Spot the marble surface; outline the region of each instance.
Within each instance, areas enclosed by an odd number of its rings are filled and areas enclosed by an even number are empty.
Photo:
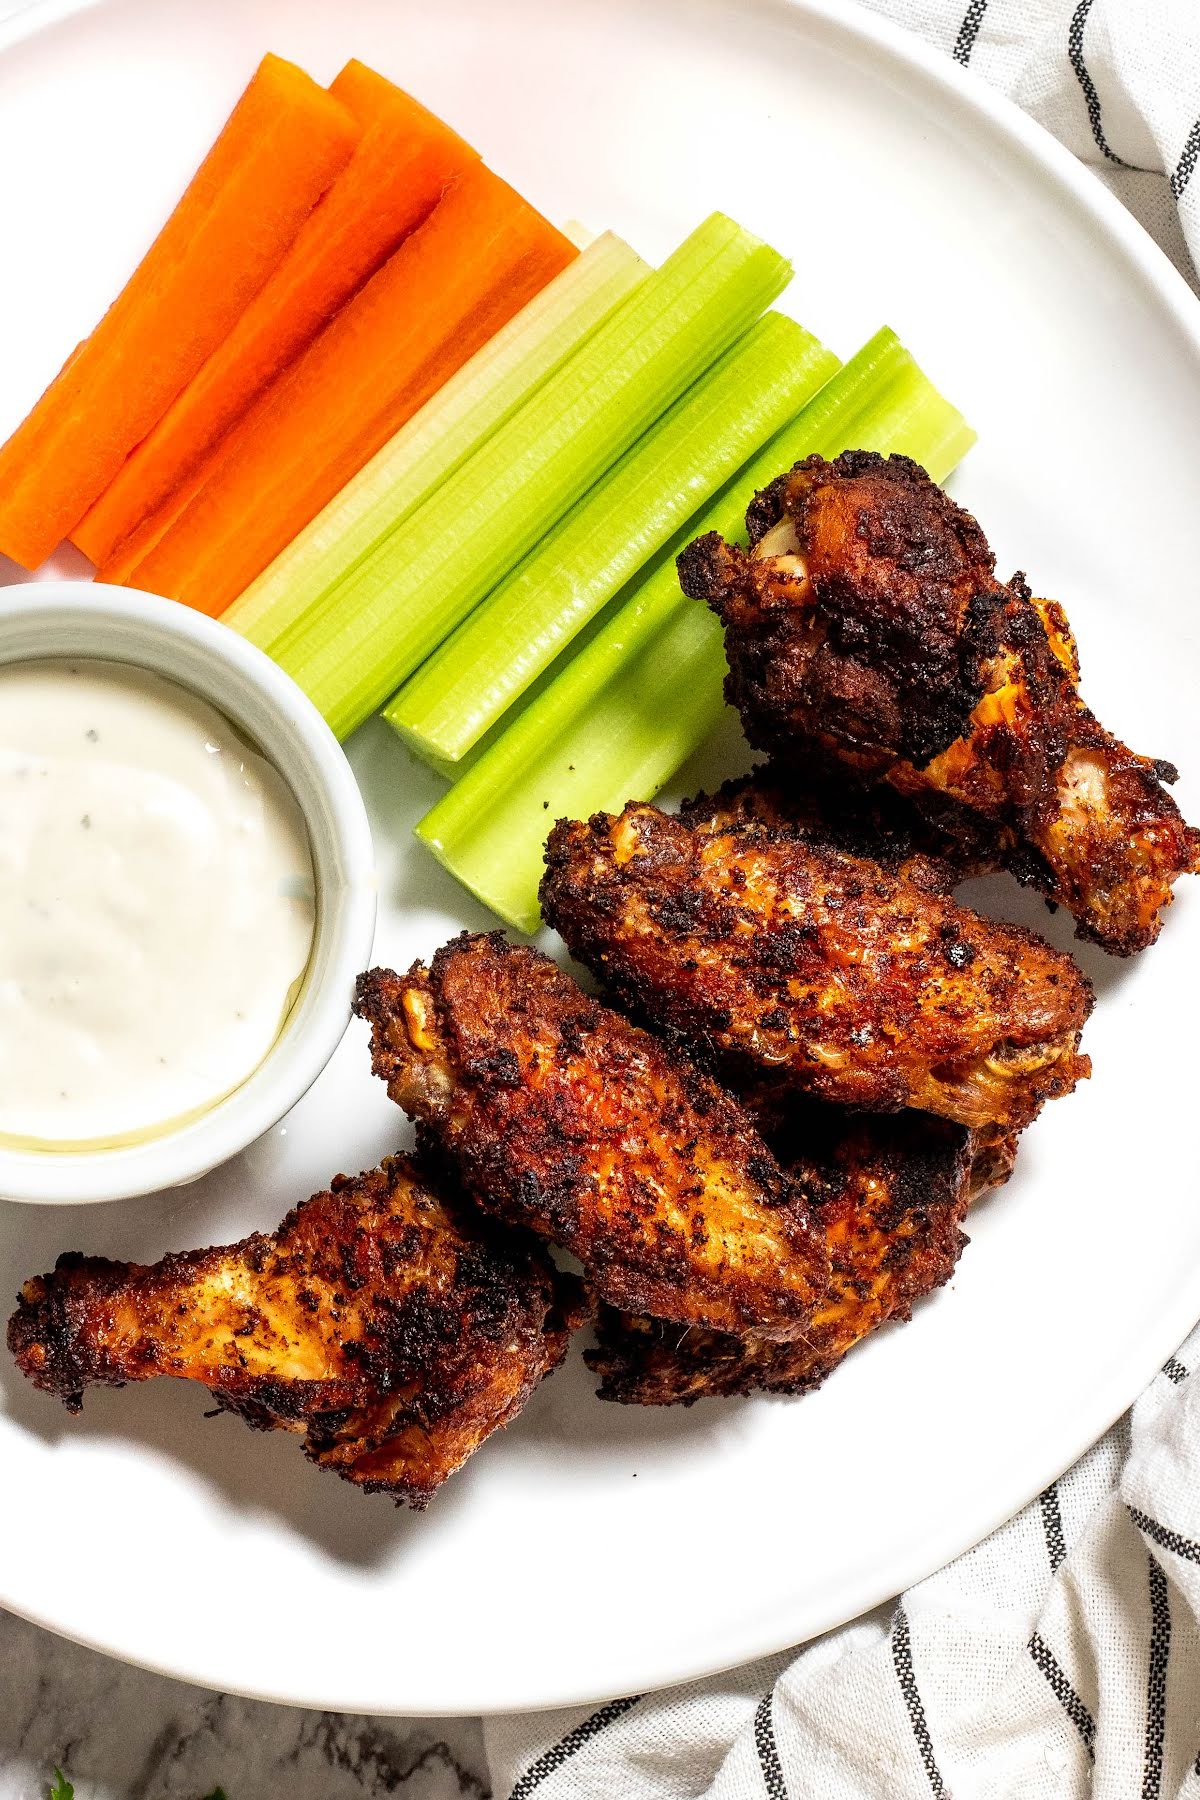
[[[228,1800],[363,1800],[369,1796],[400,1795],[405,1800],[486,1800],[489,1793],[478,1721],[378,1719],[288,1709],[216,1694],[125,1666],[0,1613],[0,1800],[44,1800],[56,1764],[74,1783],[76,1800],[205,1800],[220,1786]],[[236,1623],[242,1629],[256,1601],[243,1595],[236,1602]],[[269,1630],[270,1604],[262,1598],[262,1629]]]

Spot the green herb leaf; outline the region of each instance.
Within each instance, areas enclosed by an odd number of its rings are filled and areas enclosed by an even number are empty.
[[[54,1770],[54,1781],[49,1789],[48,1800],[74,1800],[74,1789],[72,1783],[65,1777],[60,1769],[56,1766]]]

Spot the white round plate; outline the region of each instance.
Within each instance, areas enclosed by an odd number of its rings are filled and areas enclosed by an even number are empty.
[[[1155,950],[1130,966],[1085,953],[1100,1001],[1087,1035],[1096,1077],[1071,1099],[1051,1105],[1023,1148],[1016,1179],[979,1208],[959,1274],[908,1326],[867,1343],[815,1397],[641,1411],[597,1403],[578,1355],[419,1517],[362,1496],[307,1465],[292,1442],[205,1417],[204,1394],[166,1381],[91,1397],[79,1421],[28,1387],[0,1355],[0,1599],[12,1609],[112,1653],[215,1687],[312,1705],[377,1712],[475,1712],[589,1700],[688,1678],[820,1633],[936,1568],[1029,1500],[1126,1407],[1200,1314],[1200,1222],[1191,1136],[1195,1057],[1188,1000],[1200,991],[1200,895],[1185,892]],[[360,0],[113,0],[80,12],[18,19],[0,66],[0,436],[10,428],[117,289],[265,49],[295,58],[326,80],[353,53],[409,87],[478,143],[492,163],[552,216],[616,228],[653,259],[713,208],[725,208],[795,258],[787,306],[843,353],[889,321],[981,433],[955,490],[980,513],[1001,559],[1065,602],[1082,641],[1086,695],[1132,744],[1183,766],[1182,800],[1200,815],[1195,481],[1200,462],[1200,308],[1146,237],[1050,139],[944,62],[842,5],[738,0]],[[141,1259],[267,1227],[338,1169],[359,1170],[403,1140],[401,1119],[368,1073],[365,1034],[357,1025],[312,1093],[270,1138],[195,1188],[117,1207],[0,1211],[0,1294],[68,1248]],[[350,746],[377,833],[383,888],[376,958],[398,966],[486,916],[408,837],[439,785],[376,723]],[[1020,916],[1046,920],[1040,907],[998,883],[990,900]],[[734,733],[702,772],[739,756]]]

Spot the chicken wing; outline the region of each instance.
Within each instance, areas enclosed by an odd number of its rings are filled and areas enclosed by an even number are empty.
[[[596,1294],[612,1304],[680,1321],[787,1338],[801,1332],[828,1279],[824,1248],[793,1188],[739,1105],[686,1060],[587,995],[548,958],[495,934],[458,937],[404,977],[378,969],[360,979],[356,1009],[371,1024],[373,1067],[399,1105],[429,1128],[479,1204],[548,1238],[577,1255]]]
[[[764,1391],[799,1393],[817,1387],[856,1343],[885,1322],[907,1320],[915,1301],[947,1281],[967,1240],[959,1227],[971,1199],[1008,1178],[1016,1148],[1011,1134],[976,1136],[959,1127],[916,1112],[883,1117],[841,1115],[834,1109],[809,1106],[791,1126],[795,1153],[779,1152],[825,1230],[832,1271],[830,1296],[816,1311],[804,1339],[785,1344],[703,1330],[684,1330],[650,1317],[601,1309],[595,1348],[584,1352],[586,1362],[601,1378],[601,1399],[640,1405],[690,1404],[703,1397]]]
[[[682,804],[679,816],[696,828],[718,832],[743,826],[763,825],[800,834],[814,844],[874,860],[933,892],[950,892],[957,884],[1000,867],[1003,853],[995,832],[980,816],[949,802],[922,810],[888,786],[865,786],[839,772],[789,763],[786,767],[762,764],[747,775],[727,782],[713,794],[700,794]]]
[[[1079,697],[1077,649],[1060,606],[1034,598],[1021,575],[1002,585],[981,527],[908,459],[848,451],[831,463],[812,456],[756,495],[747,517],[753,551],[745,552],[710,533],[689,545],[678,561],[684,591],[709,602],[723,621],[729,670],[727,689],[753,745],[786,758],[796,747],[825,754],[861,775],[916,798],[950,797],[996,827],[1012,871],[1074,914],[1079,934],[1116,954],[1132,954],[1155,940],[1176,878],[1200,867],[1200,833],[1188,827],[1162,784],[1177,778],[1170,764],[1133,753],[1103,728]]]
[[[541,907],[573,952],[630,1007],[667,1026],[758,1105],[786,1110],[795,1092],[877,1111],[915,1107],[970,1125],[1026,1126],[1048,1097],[1068,1092],[1091,1067],[1077,1046],[1091,1003],[1091,988],[1071,959],[1022,928],[992,922],[872,862],[772,828],[696,829],[649,806],[632,804],[618,817],[598,813],[587,823],[560,820],[548,839]]]
[[[8,1327],[9,1348],[32,1383],[78,1410],[84,1390],[173,1374],[201,1382],[224,1408],[258,1429],[282,1428],[303,1436],[306,1456],[356,1484],[420,1507],[492,1432],[515,1417],[541,1379],[561,1362],[571,1330],[586,1316],[578,1284],[554,1270],[531,1240],[504,1233],[462,1201],[451,1202],[408,1160],[397,1157],[358,1179],[343,1178],[290,1213],[274,1235],[256,1234],[232,1246],[169,1255],[150,1267],[66,1254],[51,1273],[27,1281]]]

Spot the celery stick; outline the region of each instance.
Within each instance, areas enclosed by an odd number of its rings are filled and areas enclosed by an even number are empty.
[[[743,514],[751,495],[775,475],[808,454],[863,448],[910,454],[942,481],[974,441],[974,434],[951,405],[940,396],[890,331],[881,331],[664,551],[597,635],[515,719],[416,827],[417,835],[477,897],[521,931],[536,930],[544,839],[554,819],[620,808],[629,798],[652,798],[713,730],[722,715],[725,662],[720,624],[706,608],[680,594],[674,556],[691,538],[708,529],[744,541]]]
[[[384,716],[418,754],[453,764],[469,752],[596,613],[838,368],[837,359],[791,319],[772,313],[759,322],[658,421],[531,552],[418,671],[385,710]]]
[[[643,431],[739,336],[780,292],[790,273],[786,260],[730,220],[714,214],[656,272],[646,277],[622,305],[529,400],[406,521],[330,591],[296,637],[274,651],[280,663],[309,694],[340,737],[346,735],[394,690]]]
[[[608,232],[595,240],[469,360],[377,454],[225,612],[222,619],[267,651],[289,634],[324,592],[446,479],[607,318],[649,272],[647,265],[619,238]]]

